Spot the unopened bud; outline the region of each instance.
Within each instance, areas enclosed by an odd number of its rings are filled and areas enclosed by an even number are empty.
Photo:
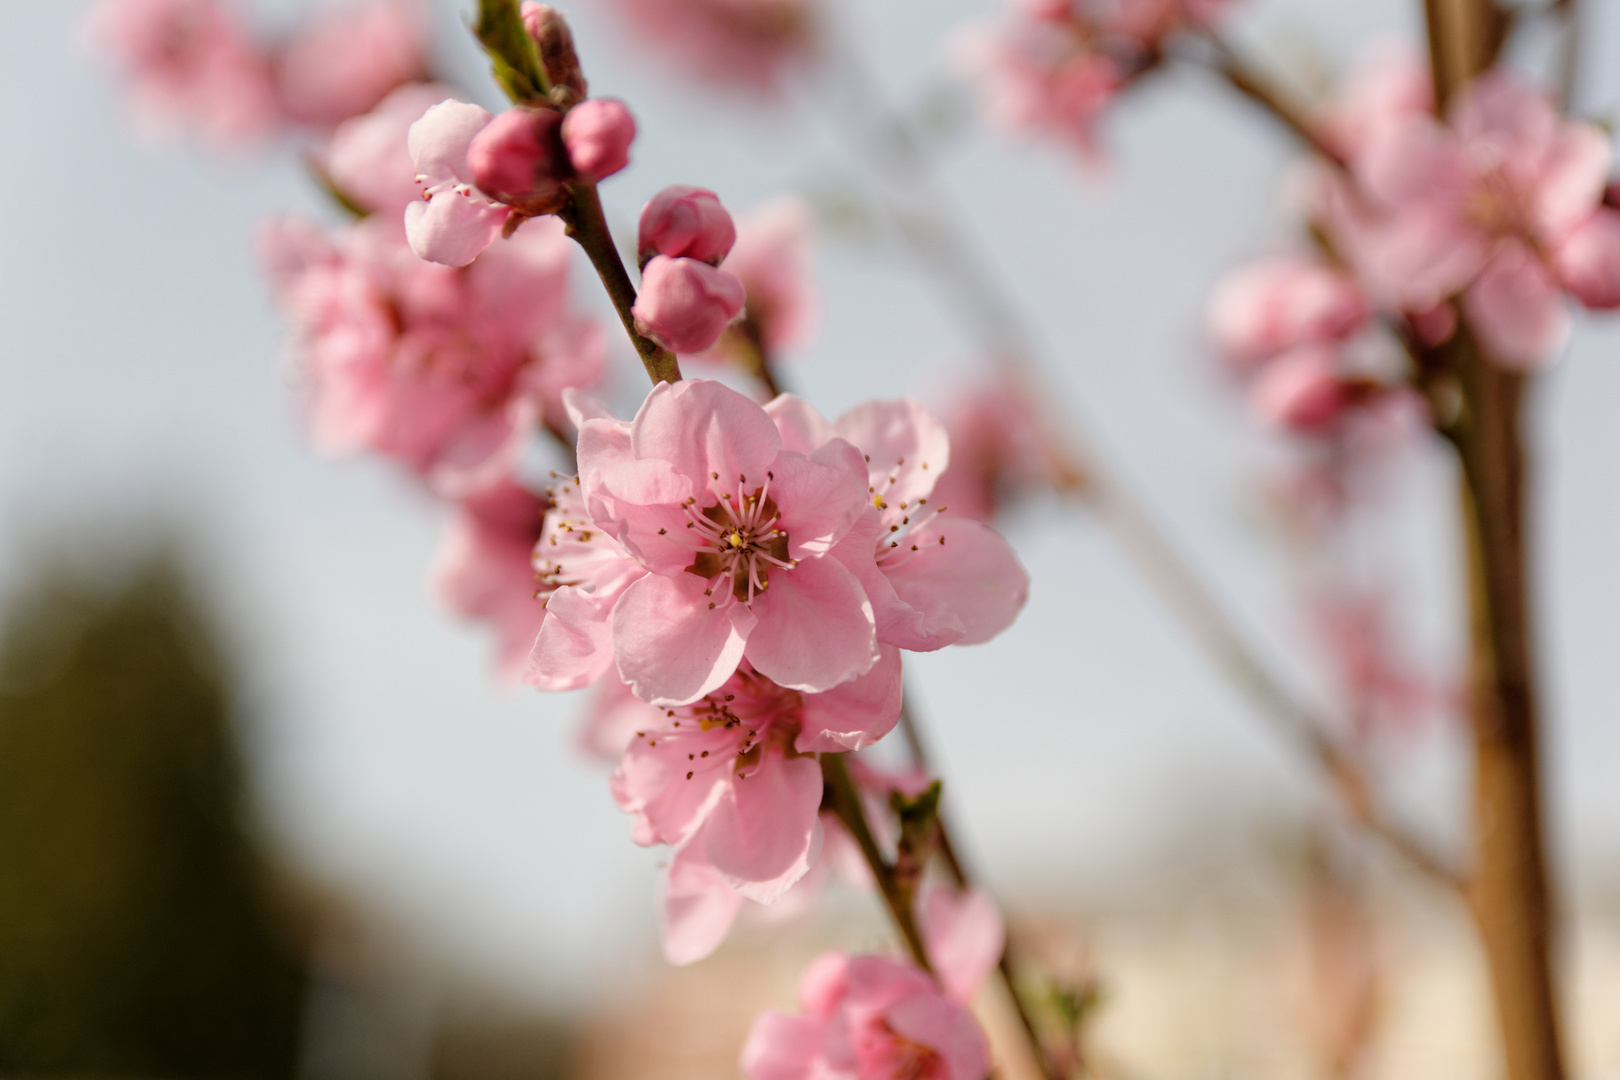
[[[1601,207],[1570,234],[1556,249],[1554,260],[1559,277],[1570,293],[1586,307],[1596,309],[1620,308],[1620,211]]]
[[[561,134],[575,172],[590,181],[598,181],[623,169],[628,163],[630,146],[636,134],[636,126],[633,117],[622,103],[613,99],[589,99],[568,111],[562,123]]]
[[[671,351],[684,354],[700,352],[713,346],[730,322],[740,315],[745,301],[745,291],[741,282],[731,274],[694,259],[657,256],[648,261],[643,273],[640,293],[632,309],[639,327]]]
[[[735,224],[714,193],[705,189],[684,185],[676,185],[663,189],[644,206],[639,223],[638,261],[644,268],[655,255],[689,258],[717,266],[731,250],[736,238]]]
[[[511,206],[527,217],[552,213],[564,206],[567,196],[562,183],[570,177],[567,153],[560,136],[562,115],[550,109],[514,108],[495,117],[472,139],[467,152],[468,165],[477,186],[486,194]]]
[[[527,0],[521,6],[521,15],[526,28],[537,44],[554,100],[566,109],[587,96],[587,85],[573,43],[571,31],[564,17],[548,5],[531,0]]]
[[[1339,378],[1334,347],[1327,345],[1310,345],[1294,350],[1271,361],[1251,385],[1250,405],[1262,419],[1274,426],[1302,434],[1320,433],[1339,417],[1351,400],[1350,388]]]

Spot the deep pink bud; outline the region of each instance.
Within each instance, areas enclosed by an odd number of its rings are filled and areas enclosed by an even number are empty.
[[[591,99],[580,103],[566,114],[561,127],[561,137],[566,147],[574,170],[581,176],[592,181],[600,180],[623,169],[629,162],[629,148],[636,134],[635,121],[626,107],[616,99]]]
[[[643,331],[674,352],[684,354],[700,352],[714,345],[729,323],[740,315],[745,301],[745,288],[735,276],[692,258],[675,258],[659,255],[648,261],[643,271],[641,291],[632,310]]]
[[[467,160],[474,181],[480,190],[530,216],[556,211],[566,198],[562,185],[569,174],[566,152],[560,137],[561,115],[553,110],[514,108],[497,116],[474,137],[469,145]]]
[[[1554,260],[1559,277],[1570,293],[1587,308],[1607,309],[1620,307],[1620,211],[1601,207],[1570,233],[1555,251]]]
[[[644,266],[656,255],[693,259],[717,266],[731,250],[736,238],[736,231],[731,217],[714,193],[705,189],[684,185],[673,185],[658,193],[644,207],[640,218],[638,252],[640,265]]]

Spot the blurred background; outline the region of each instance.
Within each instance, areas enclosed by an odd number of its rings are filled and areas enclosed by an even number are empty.
[[[727,1077],[754,1011],[789,1002],[798,970],[821,946],[886,940],[870,898],[841,894],[802,926],[741,931],[712,959],[675,971],[658,959],[652,903],[659,853],[636,848],[596,766],[573,745],[578,698],[498,686],[489,639],[442,610],[426,583],[443,511],[377,459],[322,460],[309,447],[291,390],[281,327],[250,247],[255,222],[289,208],[331,219],[292,149],[220,156],[140,141],[122,113],[116,83],[77,45],[81,3],[12,3],[0,17],[0,528],[0,1072],[23,1074],[328,1077]],[[1490,1078],[1496,1070],[1487,995],[1468,926],[1454,907],[1340,837],[1312,771],[1281,747],[1198,653],[1091,520],[1069,507],[1032,503],[1001,522],[1035,581],[1028,610],[993,644],[914,660],[911,680],[968,854],[1026,939],[1098,994],[1095,1051],[1119,1077],[1338,1076],[1319,1003],[1373,981],[1358,1076]],[[1106,127],[1106,168],[964,127],[941,154],[947,182],[1036,329],[1047,374],[1270,658],[1306,689],[1324,684],[1253,486],[1268,452],[1211,366],[1199,332],[1203,299],[1222,270],[1288,236],[1276,203],[1292,147],[1219,84],[1176,70],[1127,97]],[[1620,584],[1619,324],[1585,317],[1536,404],[1537,554],[1550,716],[1551,820],[1568,929],[1563,968],[1580,1076],[1620,1078]],[[594,91],[629,101],[641,125],[632,168],[603,187],[612,225],[627,232],[648,195],[673,181],[714,187],[735,210],[796,189],[834,205],[851,183],[832,118],[802,91],[771,105],[688,85],[629,40],[602,0],[565,4]],[[868,396],[933,396],[976,361],[969,338],[906,263],[852,217],[819,237],[822,331],[786,368],[791,383],[829,416]],[[1452,475],[1443,454],[1414,453],[1385,498],[1414,661],[1445,671],[1459,656]],[[1415,3],[1270,1],[1245,5],[1235,32],[1282,72],[1339,72],[1362,45],[1421,33]],[[899,101],[952,103],[941,49],[956,26],[994,12],[988,0],[842,2],[845,31]],[[1393,799],[1439,843],[1461,850],[1465,739],[1441,724],[1410,734],[1390,764]],[[1618,5],[1591,2],[1582,100],[1591,116],[1610,116],[1620,90]],[[435,4],[434,65],[493,105],[459,0]],[[1368,903],[1336,908],[1333,867],[1348,858]],[[256,0],[266,28],[294,19],[304,4]],[[621,402],[640,394],[626,348],[618,349]],[[1387,916],[1375,932],[1335,913],[1370,907]],[[581,262],[579,296],[604,311]]]

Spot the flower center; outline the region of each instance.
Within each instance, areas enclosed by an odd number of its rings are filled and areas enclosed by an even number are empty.
[[[740,477],[737,493],[723,492],[716,503],[698,512],[695,499],[688,500],[685,508],[688,516],[687,528],[698,538],[698,550],[686,572],[729,588],[736,600],[749,604],[756,595],[768,588],[770,569],[790,569],[797,563],[789,557],[788,534],[779,527],[780,513],[768,493],[768,483],[745,493],[746,477]],[[713,597],[716,588],[712,585],[704,593]]]

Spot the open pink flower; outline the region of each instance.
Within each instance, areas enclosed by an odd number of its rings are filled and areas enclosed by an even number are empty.
[[[1448,127],[1416,113],[1380,127],[1352,164],[1372,213],[1345,211],[1336,224],[1339,240],[1375,293],[1401,311],[1423,311],[1464,290],[1464,306],[1495,359],[1509,366],[1534,367],[1551,359],[1568,333],[1568,320],[1557,280],[1542,253],[1553,251],[1598,209],[1612,156],[1607,137],[1592,124],[1560,119],[1548,98],[1506,74],[1493,71],[1466,87],[1450,107]]]
[[[398,86],[426,78],[426,28],[421,7],[412,0],[369,0],[321,10],[302,26],[278,55],[275,69],[277,89],[287,115],[300,123],[326,128],[369,111]]]
[[[420,188],[420,198],[405,209],[406,234],[412,250],[422,259],[455,267],[467,265],[500,236],[512,209],[479,190],[467,157],[474,138],[493,120],[492,115],[477,105],[445,100],[429,110],[409,128],[408,146]]]
[[[756,1020],[740,1058],[741,1069],[750,1080],[986,1080],[991,1065],[987,1043],[973,1015],[961,1004],[942,995],[927,974],[908,963],[891,958],[830,953],[813,962],[798,987],[802,1014],[795,1017],[770,1010]]]
[[[822,773],[813,751],[871,744],[894,727],[900,709],[900,659],[891,646],[871,672],[823,694],[804,694],[782,688],[744,665],[718,689],[691,705],[663,708],[642,705],[643,718],[610,785],[620,808],[638,817],[633,839],[642,845],[667,844],[679,849],[666,884],[664,919],[667,953],[681,961],[708,954],[722,939],[739,905],[702,895],[719,885],[755,902],[772,904],[805,875],[821,844]],[[693,919],[682,914],[693,900],[704,917]]]
[[[222,0],[102,0],[91,9],[85,25],[90,46],[109,59],[129,83],[130,97],[138,122],[157,134],[189,133],[223,144],[238,144],[261,138],[275,131],[285,120],[277,101],[268,59],[256,48],[240,19],[237,7]]]
[[[827,690],[869,670],[879,655],[872,606],[856,577],[834,553],[866,508],[865,471],[857,450],[835,439],[810,454],[788,449],[769,416],[755,402],[715,382],[688,381],[655,387],[632,423],[581,415],[578,460],[587,519],[573,529],[617,544],[624,557],[592,567],[589,578],[565,560],[553,576],[560,586],[547,603],[565,617],[542,629],[530,675],[542,687],[559,688],[591,682],[612,660],[639,696],[656,704],[687,704],[719,688],[746,656],[755,671],[785,687],[808,691]],[[548,647],[566,634],[573,651]],[[608,582],[623,591],[604,602]],[[548,554],[544,539],[536,558]]]
[[[778,92],[794,70],[801,68],[810,60],[816,44],[813,0],[614,0],[632,31],[650,47],[662,52],[685,72],[703,81],[758,92]]]
[[[439,591],[449,605],[464,616],[492,623],[499,637],[499,669],[504,678],[519,676],[545,614],[542,602],[535,596],[538,585],[530,558],[548,506],[547,501],[515,483],[502,483],[460,501],[437,557],[435,576]]]
[[[766,407],[789,446],[808,453],[841,443],[858,447],[866,464],[867,507],[837,554],[859,578],[875,611],[879,639],[909,650],[930,651],[952,643],[973,644],[987,641],[1009,626],[1027,599],[1029,578],[1005,540],[981,522],[942,514],[946,508],[931,500],[937,480],[948,471],[952,455],[946,430],[918,404],[909,400],[870,402],[852,409],[830,425],[795,395],[781,395]]]

